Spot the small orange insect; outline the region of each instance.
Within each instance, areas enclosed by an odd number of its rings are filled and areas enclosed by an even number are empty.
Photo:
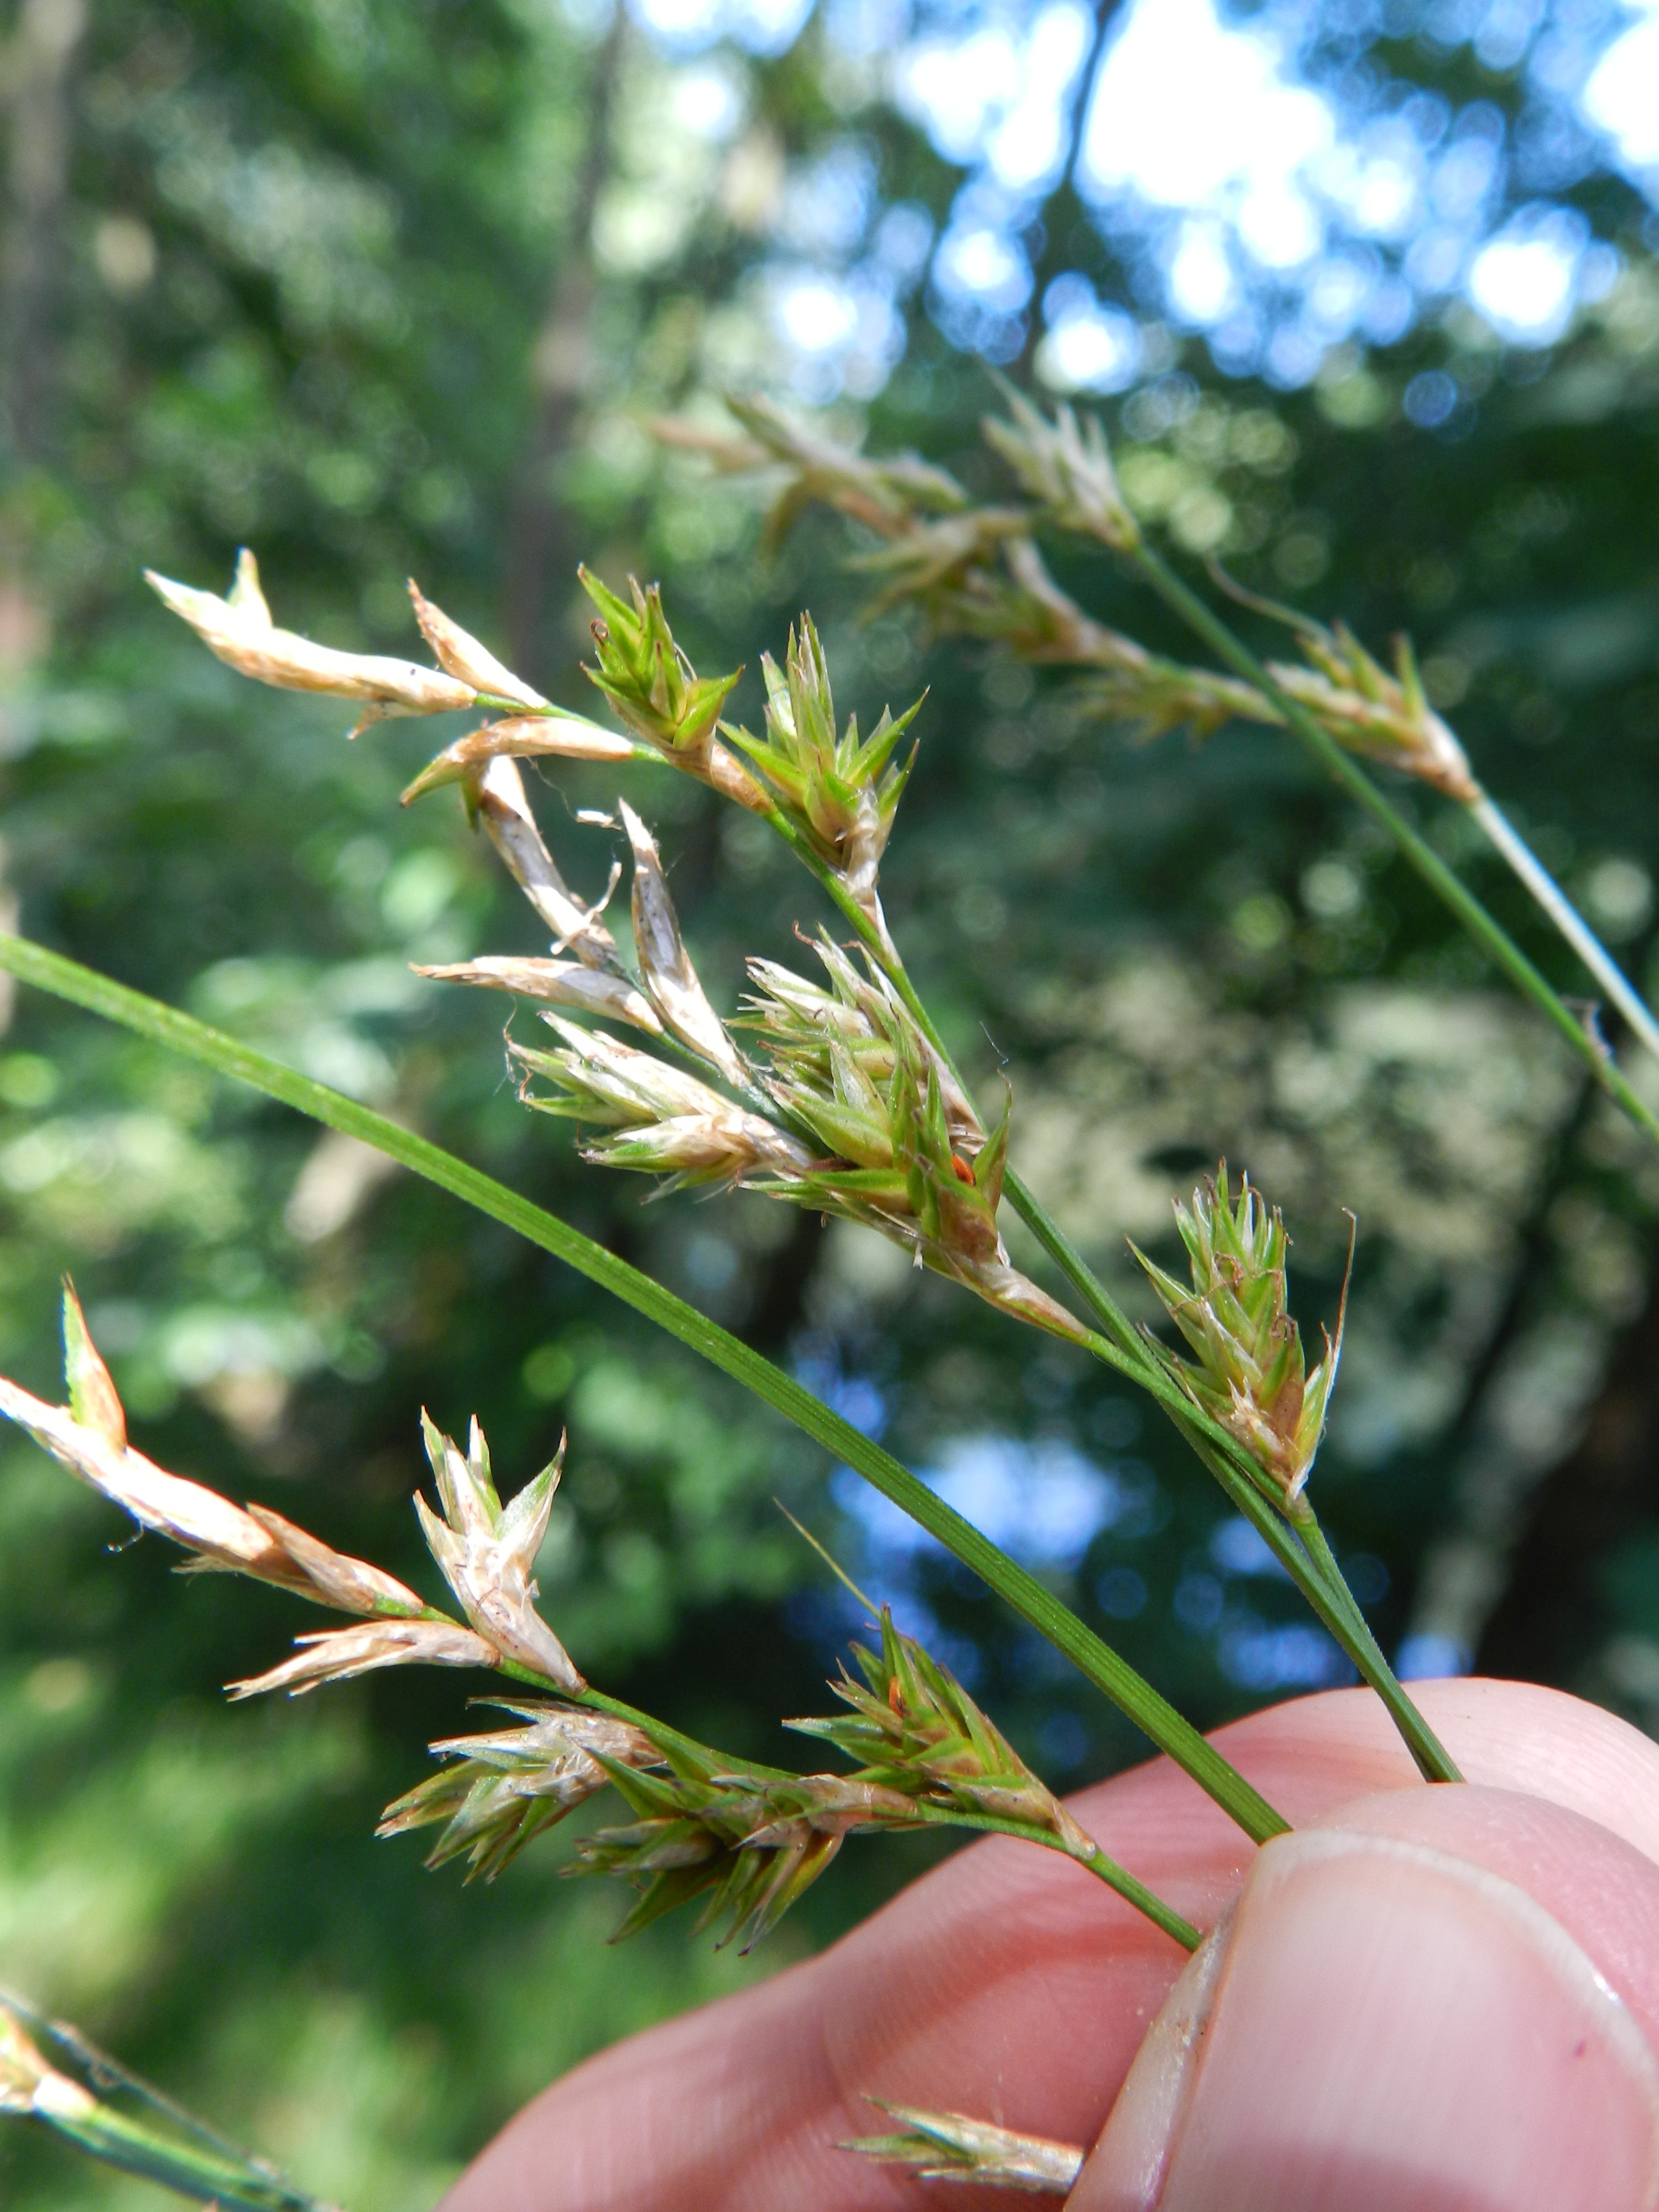
[[[957,1180],[964,1184],[970,1186],[974,1183],[974,1174],[971,1165],[959,1155],[952,1152],[951,1161],[951,1168]]]

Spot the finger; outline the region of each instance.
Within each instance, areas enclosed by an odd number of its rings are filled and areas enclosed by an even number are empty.
[[[1475,1678],[1413,1683],[1413,1699],[1447,1746],[1469,1783],[1528,1792],[1581,1812],[1659,1860],[1659,1745],[1617,1717],[1576,1698],[1534,1684]],[[1415,1784],[1417,1772],[1380,1700],[1366,1689],[1327,1692],[1258,1713],[1214,1734],[1214,1742],[1297,1827],[1338,1803]]]
[[[1230,1921],[1188,1969],[1143,2049],[1070,2202],[1075,2212],[1641,2212],[1659,2186],[1659,1866],[1623,1838],[1569,1809],[1510,1792],[1475,1787],[1402,1792],[1363,1801],[1263,1850]]]
[[[994,1839],[960,1852],[820,1958],[741,1996],[648,2033],[587,2062],[527,2107],[458,2184],[446,2212],[640,2212],[671,2203],[681,2212],[790,2204],[793,2212],[869,2212],[915,2203],[915,2188],[833,2148],[874,2125],[867,2093],[922,2107],[953,2109],[1064,2140],[1091,2143],[1183,1960],[1176,1946],[1076,1867],[1030,1846]],[[1659,1747],[1594,1707],[1528,1685],[1423,1684],[1422,1705],[1462,1765],[1481,1780],[1544,1791],[1611,1823],[1626,1817],[1659,1854]],[[1255,1847],[1183,1774],[1160,1759],[1079,1795],[1072,1809],[1106,1849],[1200,1926],[1209,1927],[1243,1884]],[[1217,1744],[1298,1824],[1362,1794],[1415,1784],[1415,1771],[1370,1692],[1339,1692],[1292,1702],[1223,1729]]]

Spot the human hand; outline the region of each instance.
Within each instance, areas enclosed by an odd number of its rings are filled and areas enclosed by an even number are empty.
[[[1096,2147],[1068,2203],[1081,2212],[1638,2212],[1659,2193],[1659,1747],[1600,1710],[1531,1685],[1458,1680],[1416,1686],[1419,1704],[1469,1779],[1467,1788],[1425,1786],[1369,1692],[1329,1692],[1251,1717],[1216,1740],[1298,1832],[1259,1852],[1166,1760],[1135,1769],[1071,1801],[1083,1826],[1199,1927],[1227,1926],[1188,1967],[1174,1943],[1065,1862],[1000,1838],[963,1850],[822,1956],[591,2059],[530,2105],[461,2178],[447,2212],[914,2212],[933,2191],[834,2147],[872,2128],[866,2094]]]

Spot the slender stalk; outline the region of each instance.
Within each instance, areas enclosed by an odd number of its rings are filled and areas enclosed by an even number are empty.
[[[441,1149],[362,1105],[183,1013],[23,939],[0,933],[0,966],[21,981],[116,1023],[371,1146],[562,1260],[688,1346],[856,1470],[957,1556],[1068,1658],[1257,1842],[1285,1831],[1289,1825],[1153,1687],[1042,1585],[898,1462],[757,1352],[650,1278],[556,1216]]]
[[[0,2031],[9,2044],[9,2113],[27,2116],[106,2165],[143,2177],[186,2197],[250,2212],[335,2212],[333,2209],[290,2184],[273,2166],[228,2142],[191,2113],[88,2042],[76,2030],[44,2016],[20,1998],[0,1992]],[[137,2115],[109,2101],[119,2091],[144,2108]]]
[[[1363,1675],[1384,1699],[1399,1730],[1425,1778],[1432,1782],[1461,1782],[1464,1778],[1390,1668],[1340,1571],[1316,1517],[1310,1505],[1305,1520],[1297,1522],[1298,1531],[1347,1620],[1353,1641],[1332,1626]]]
[[[1464,1778],[1388,1663],[1345,1579],[1310,1506],[1289,1525],[1273,1504],[1209,1447],[1206,1440],[1189,1431],[1187,1438],[1237,1509],[1260,1534],[1317,1617],[1384,1705],[1425,1780],[1434,1783],[1460,1782]]]
[[[190,2145],[173,2142],[102,2102],[88,2100],[85,2108],[76,2105],[39,2115],[52,2129],[101,2162],[206,2203],[238,2208],[240,2212],[329,2212],[319,2201],[300,2194],[273,2175],[267,2179],[252,2166],[233,2163]]]
[[[1383,827],[1412,866],[1447,906],[1478,945],[1586,1062],[1601,1086],[1644,1133],[1659,1143],[1659,1117],[1634,1091],[1610,1056],[1476,897],[1311,714],[1291,696],[1222,619],[1179,578],[1157,552],[1143,542],[1127,556],[1158,593],[1229,665],[1272,700],[1285,722],[1338,783]]]
[[[918,1804],[913,1814],[918,1824],[947,1826],[1006,1835],[1035,1843],[1060,1852],[1114,1890],[1189,1952],[1197,1948],[1202,1934],[1091,1841],[1087,1853],[1060,1842],[1052,1832],[1035,1824],[987,1814],[972,1814]]]
[[[1635,1035],[1656,1058],[1659,1060],[1659,1024],[1636,989],[1522,836],[1489,795],[1466,803],[1466,809],[1604,990]]]

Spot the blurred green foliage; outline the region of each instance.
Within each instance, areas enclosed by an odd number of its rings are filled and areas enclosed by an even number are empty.
[[[823,1230],[751,1198],[642,1206],[524,1113],[502,1076],[502,1000],[444,992],[407,964],[536,947],[535,933],[447,793],[399,811],[434,732],[388,724],[348,746],[328,705],[255,690],[208,659],[137,582],[144,564],[222,588],[237,544],[256,544],[277,618],[333,642],[408,652],[405,578],[558,698],[590,708],[574,569],[660,575],[680,634],[704,673],[744,663],[744,714],[758,711],[757,659],[809,599],[845,712],[931,689],[883,891],[896,937],[957,1049],[988,1084],[1004,1062],[1016,1083],[1015,1158],[1137,1310],[1123,1232],[1168,1253],[1168,1200],[1226,1154],[1286,1208],[1300,1312],[1332,1314],[1351,1204],[1363,1220],[1349,1351],[1318,1477],[1326,1522],[1391,1647],[1407,1633],[1468,1647],[1504,1588],[1525,1523],[1592,1404],[1620,1333],[1648,1298],[1656,1169],[1416,885],[1271,732],[1134,750],[1057,678],[861,623],[852,537],[810,517],[774,559],[757,550],[757,495],[663,456],[641,426],[733,383],[786,375],[757,288],[768,205],[854,128],[885,199],[944,215],[955,173],[867,86],[851,88],[817,19],[787,52],[721,64],[742,82],[748,123],[727,144],[677,106],[690,64],[626,23],[507,0],[109,0],[79,33],[68,0],[12,11],[9,51],[57,170],[13,165],[0,481],[0,892],[31,933],[303,1065],[428,1133],[600,1235],[884,1431],[1005,1540],[1012,1534],[1131,1659],[1206,1723],[1329,1678],[1329,1654],[1170,1437],[1084,1359],[894,1264],[861,1231]],[[845,1623],[776,1495],[915,1609],[1012,1737],[1060,1784],[1139,1755],[1127,1728],[798,1439],[503,1231],[82,1017],[27,998],[0,1038],[0,1368],[52,1394],[56,1282],[72,1268],[146,1450],[417,1579],[417,1407],[453,1429],[476,1410],[509,1481],[571,1431],[570,1474],[541,1565],[548,1608],[581,1664],[616,1692],[739,1753],[784,1757],[780,1715],[809,1711]],[[769,1948],[749,1962],[690,1943],[672,1922],[612,1960],[618,1900],[554,1885],[565,1846],[533,1851],[490,1892],[426,1875],[410,1844],[370,1840],[377,1809],[464,1723],[464,1686],[378,1678],[281,1710],[225,1710],[218,1685],[269,1663],[295,1626],[274,1592],[173,1579],[161,1548],[12,1437],[0,1439],[0,1973],[360,2212],[422,2201],[519,2101],[586,2051],[827,1938],[927,1861],[929,1846],[883,1842],[844,1856]],[[1225,380],[1193,342],[1115,410],[1125,482],[1181,544],[1216,543],[1249,583],[1342,614],[1370,641],[1413,632],[1480,771],[1638,967],[1659,865],[1659,280],[1624,187],[1590,179],[1582,197],[1625,253],[1624,275],[1553,353],[1507,357],[1471,323],[1349,349],[1309,390]],[[748,951],[787,957],[792,925],[820,918],[805,878],[756,824],[665,775],[630,770],[702,970],[723,1006]],[[1659,1501],[1650,1475],[1576,1565],[1577,1622],[1504,1660],[1659,1714]],[[912,443],[994,494],[981,368],[913,311],[907,352],[866,412],[874,448]],[[1405,800],[1565,988],[1569,963],[1454,815],[1417,792]],[[547,836],[575,882],[602,884],[609,849],[574,811],[611,802],[592,769],[537,787]],[[15,2134],[0,2138],[12,2201],[40,2208],[133,2198]],[[1101,557],[1053,549],[1091,607],[1166,649],[1183,647]],[[1433,436],[1401,417],[1419,373],[1450,365],[1473,398]],[[1061,186],[1046,233],[1110,281],[1115,252]],[[1391,66],[1450,84],[1464,64],[1420,44]]]

